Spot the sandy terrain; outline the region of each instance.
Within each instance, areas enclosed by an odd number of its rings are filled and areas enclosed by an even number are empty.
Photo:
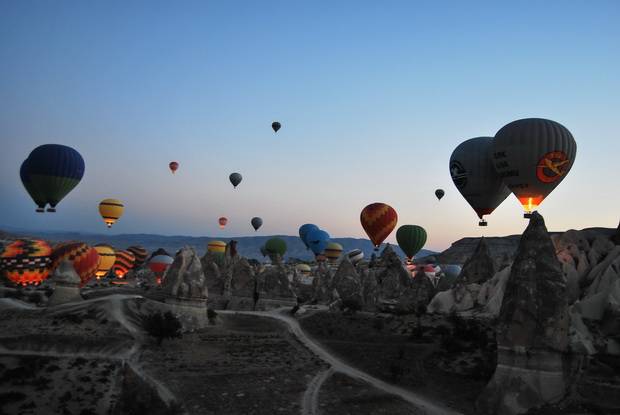
[[[0,300],[0,413],[13,414],[75,413],[80,414],[129,413],[188,413],[192,414],[357,413],[431,413],[428,408],[417,409],[408,401],[358,378],[344,374],[303,344],[283,322],[268,317],[219,313],[215,325],[183,335],[182,339],[165,340],[160,346],[142,330],[140,317],[164,309],[162,304],[139,297],[113,295],[97,299],[46,308],[7,298]],[[452,378],[440,368],[447,360],[437,353],[438,343],[417,343],[407,340],[413,321],[403,317],[363,315],[352,316],[334,315],[309,309],[307,313],[293,317],[327,349],[332,350],[335,356],[369,374],[404,390],[419,394],[464,413],[473,413],[473,400],[485,382],[468,380],[462,374]],[[463,358],[459,368],[471,365]]]

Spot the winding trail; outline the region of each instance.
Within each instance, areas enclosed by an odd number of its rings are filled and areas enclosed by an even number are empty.
[[[263,312],[253,311],[246,311],[218,310],[217,312],[223,314],[245,314],[269,317],[285,322],[293,334],[304,344],[321,359],[330,365],[330,369],[319,373],[310,383],[302,399],[302,415],[319,415],[318,398],[321,385],[333,373],[337,372],[365,382],[387,393],[396,395],[415,406],[422,413],[437,415],[455,415],[460,413],[450,409],[433,403],[407,390],[383,381],[347,364],[311,338],[302,330],[297,319],[282,313],[283,308]]]

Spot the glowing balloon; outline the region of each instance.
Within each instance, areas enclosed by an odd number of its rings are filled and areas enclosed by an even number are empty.
[[[315,255],[315,257],[319,255],[323,255],[325,250],[330,242],[330,236],[327,232],[320,229],[313,229],[307,234],[306,239],[307,244],[310,249]]]
[[[135,257],[132,253],[127,250],[115,250],[116,259],[113,267],[116,274],[119,278],[123,278],[126,274],[133,266],[135,261]]]
[[[124,210],[123,204],[119,201],[115,199],[106,199],[99,203],[99,211],[109,229],[115,221],[121,216]]]
[[[414,225],[404,225],[399,227],[396,233],[396,239],[399,246],[408,258],[413,259],[416,254],[420,251],[426,242],[427,236],[425,229],[420,226]]]
[[[27,158],[22,164],[20,170],[20,178],[24,187],[37,206],[36,212],[44,212],[45,210],[46,201],[43,192],[36,186],[32,182],[29,175],[28,168],[29,162]]]
[[[442,197],[443,197],[445,193],[443,189],[438,189],[435,191],[435,195],[440,201]]]
[[[141,246],[130,246],[126,249],[133,254],[135,258],[133,269],[137,269],[138,268],[143,264],[145,263],[148,254],[145,248]]]
[[[316,229],[319,229],[319,227],[313,224],[303,224],[299,229],[299,235],[304,244],[307,248],[308,249],[310,249],[308,243],[306,242],[306,238],[309,232]]]
[[[0,265],[4,270],[7,278],[14,283],[25,286],[29,284],[37,285],[46,279],[50,273],[53,249],[45,242],[41,240],[31,239],[19,239],[6,246],[0,255]]]
[[[379,247],[396,226],[397,225],[398,217],[396,211],[390,206],[384,203],[377,203],[368,204],[361,212],[360,219],[363,228],[369,237],[375,248],[377,252]]]
[[[103,244],[99,244],[94,247],[99,255],[99,263],[98,268],[95,274],[99,278],[105,275],[113,266],[116,261],[116,255],[114,249],[108,245]]]
[[[162,280],[163,273],[165,272],[166,268],[170,266],[174,262],[174,258],[168,255],[155,255],[150,259],[149,264],[150,269],[156,276],[158,284],[161,284]]]
[[[350,259],[353,264],[356,264],[361,261],[364,257],[364,255],[362,251],[358,249],[353,249],[347,253],[348,258]]]
[[[234,188],[236,188],[242,180],[242,175],[239,173],[231,173],[229,177],[230,182],[233,184]]]
[[[461,194],[474,210],[480,219],[479,226],[486,226],[487,222],[483,219],[483,215],[489,215],[503,202],[510,192],[493,167],[491,156],[492,137],[477,137],[465,141],[458,145],[451,155],[449,163],[450,174],[455,185]]]
[[[492,160],[495,170],[526,210],[526,217],[553,191],[566,176],[574,163],[577,147],[575,140],[569,130],[559,123],[545,119],[531,118],[518,120],[510,123],[501,128],[496,134],[492,143]]]
[[[255,230],[256,231],[261,227],[263,222],[261,218],[259,217],[255,217],[251,219],[251,224]]]
[[[95,275],[99,267],[99,254],[95,248],[85,243],[76,241],[71,241],[58,244],[53,250],[51,270],[52,274],[56,269],[61,259],[67,259],[71,264],[79,277],[81,281],[79,287],[86,285]]]
[[[272,128],[276,134],[281,127],[281,123],[276,121],[272,123]]]
[[[220,217],[218,221],[221,228],[222,230],[225,227],[228,221],[228,219],[224,217]]]
[[[338,259],[339,259],[343,252],[343,246],[335,242],[329,242],[329,243],[326,248],[325,247],[324,253],[327,259],[331,264],[336,263]]]
[[[80,153],[70,147],[57,144],[48,144],[37,147],[33,150],[28,157],[28,176],[31,184],[38,188],[45,200],[51,207],[46,210],[49,212],[55,212],[56,205],[70,192],[78,185],[84,175],[85,165],[84,161]]]
[[[278,256],[283,259],[286,253],[287,249],[287,245],[285,241],[280,238],[275,237],[267,240],[264,246],[267,253],[272,262],[275,261],[276,257]]]
[[[169,165],[169,167],[173,174],[174,174],[177,169],[178,169],[179,165],[179,163],[172,161]]]

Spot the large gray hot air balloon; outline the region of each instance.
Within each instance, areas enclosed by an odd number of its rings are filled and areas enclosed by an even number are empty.
[[[230,182],[233,184],[234,188],[242,181],[242,175],[239,173],[231,173],[229,177]]]
[[[492,137],[477,137],[465,141],[455,148],[450,158],[449,166],[452,179],[456,187],[480,218],[479,226],[486,226],[487,222],[483,219],[483,215],[489,215],[504,201],[510,192],[495,170],[491,158]]]
[[[518,199],[526,211],[525,217],[529,217],[533,208],[537,207],[564,178],[573,165],[576,154],[577,145],[570,131],[560,124],[551,120],[535,118],[529,118],[511,122],[500,129],[496,134],[492,143],[492,154],[494,168],[508,187]]]

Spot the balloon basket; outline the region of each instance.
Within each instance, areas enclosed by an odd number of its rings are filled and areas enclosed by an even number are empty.
[[[482,220],[479,222],[479,226],[487,226],[488,224],[489,223],[484,220]]]
[[[525,212],[523,216],[526,219],[530,219],[532,216],[532,212]]]

